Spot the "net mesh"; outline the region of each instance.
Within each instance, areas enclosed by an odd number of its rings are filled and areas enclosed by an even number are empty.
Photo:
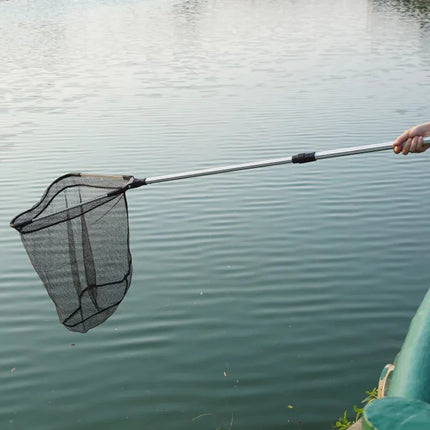
[[[116,309],[125,296],[130,285],[132,273],[132,262],[129,246],[128,210],[125,194],[128,185],[133,178],[118,176],[96,176],[76,174],[69,174],[58,179],[47,189],[40,202],[27,211],[17,216],[10,224],[20,232],[22,241],[32,263],[55,305],[61,323],[70,330],[83,333],[105,321]]]

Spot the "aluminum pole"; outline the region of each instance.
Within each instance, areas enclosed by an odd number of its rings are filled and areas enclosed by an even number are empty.
[[[151,184],[178,180],[203,176],[213,175],[222,173],[246,170],[293,163],[305,163],[330,158],[362,154],[371,152],[375,152],[393,149],[393,142],[380,143],[339,149],[322,151],[299,154],[292,156],[282,158],[278,158],[246,163],[236,164],[219,167],[190,171],[168,175],[149,177],[143,180],[141,185],[147,185]],[[430,136],[424,138],[423,143],[430,144]]]

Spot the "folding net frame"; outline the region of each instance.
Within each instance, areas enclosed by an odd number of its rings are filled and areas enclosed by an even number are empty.
[[[34,207],[12,219],[12,224],[20,233],[23,244],[35,269],[54,303],[61,323],[70,330],[84,333],[106,320],[116,309],[123,299],[130,286],[132,274],[132,260],[129,248],[129,234],[128,209],[125,193],[135,178],[128,176],[103,176],[76,174],[69,174],[61,177],[51,184],[40,201]]]

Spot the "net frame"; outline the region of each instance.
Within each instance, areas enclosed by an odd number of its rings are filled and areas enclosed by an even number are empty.
[[[21,239],[33,266],[54,303],[61,323],[69,330],[84,333],[103,322],[113,314],[124,298],[131,284],[132,266],[129,238],[128,206],[125,192],[140,181],[131,176],[88,175],[77,173],[70,173],[55,180],[46,190],[39,201],[34,206],[15,217],[11,222],[11,226],[20,232]]]

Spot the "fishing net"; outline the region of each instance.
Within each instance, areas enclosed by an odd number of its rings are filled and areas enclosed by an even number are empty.
[[[69,330],[84,333],[103,322],[113,314],[127,292],[130,285],[132,273],[132,262],[129,246],[128,210],[125,191],[132,186],[134,178],[127,176],[101,176],[77,174],[68,174],[58,179],[49,186],[39,203],[12,220],[11,225],[20,233],[23,244],[35,269],[54,303],[61,323]]]

